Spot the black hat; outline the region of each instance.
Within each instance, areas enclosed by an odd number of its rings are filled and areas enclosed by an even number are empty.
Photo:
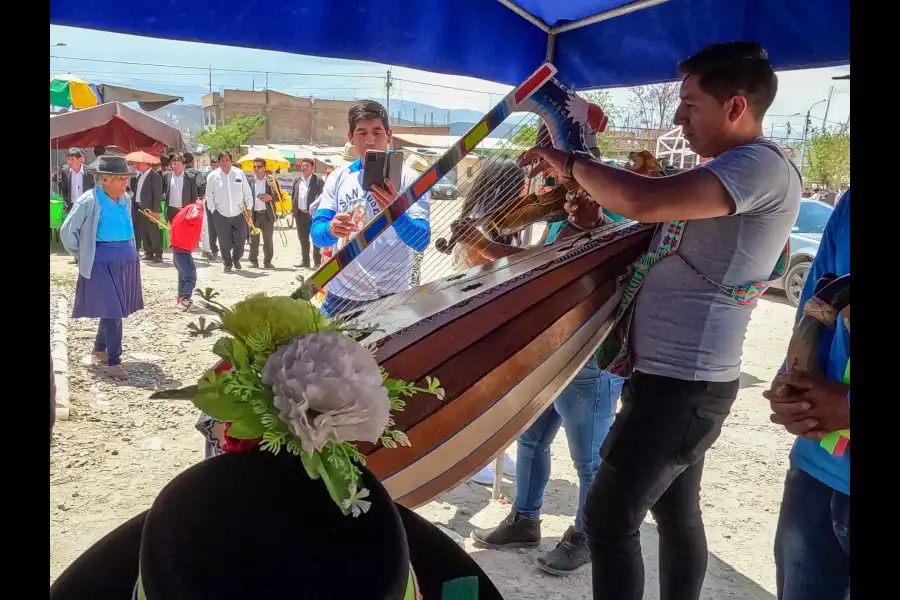
[[[130,170],[126,160],[124,157],[104,155],[97,158],[85,168],[88,173],[100,175],[131,176],[137,174]]]
[[[70,148],[65,156],[70,157],[83,157],[84,155],[83,151],[79,148]]]
[[[64,572],[50,588],[50,600],[84,599],[105,600],[131,600],[132,596],[148,600],[276,598],[280,600],[406,600],[415,581],[424,600],[440,600],[449,589],[457,599],[502,600],[500,594],[476,563],[449,537],[410,510],[396,505],[375,477],[363,467],[361,482],[369,491],[369,510],[356,517],[345,515],[331,499],[322,480],[311,480],[301,461],[284,450],[277,455],[265,450],[221,455],[189,468],[164,487],[149,510],[125,523],[91,547]]]

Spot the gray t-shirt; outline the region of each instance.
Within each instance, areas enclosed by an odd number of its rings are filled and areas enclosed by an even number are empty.
[[[769,279],[798,215],[802,186],[799,174],[787,157],[770,142],[761,139],[732,149],[700,167],[714,174],[733,198],[736,208],[734,215],[691,221],[686,225],[677,255],[670,255],[653,266],[637,295],[631,337],[634,369],[645,373],[692,381],[728,382],[739,378],[742,347],[752,308],[742,305],[696,272],[727,287],[741,286]],[[651,247],[656,248],[665,226],[654,237]]]

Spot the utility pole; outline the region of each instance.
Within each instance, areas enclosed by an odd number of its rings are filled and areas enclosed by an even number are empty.
[[[212,77],[211,66],[208,66],[208,73],[209,89],[209,93],[212,93]]]
[[[271,142],[270,141],[270,123],[269,114],[270,110],[269,101],[269,94],[268,81],[269,75],[268,71],[265,75],[265,105],[264,110],[265,138],[267,143]]]
[[[829,87],[829,92],[825,112],[822,122],[822,126],[823,132],[826,128],[826,124],[828,115],[829,114],[830,106],[835,90],[834,86]]]
[[[386,74],[385,87],[386,111],[389,116],[390,114],[390,97],[392,86],[393,86],[390,67]]]
[[[416,110],[417,109],[413,108],[413,126],[415,126],[417,122],[416,117]]]
[[[811,124],[810,109],[807,113],[805,119],[800,152],[799,170],[802,178],[804,169],[805,157],[809,128]]]

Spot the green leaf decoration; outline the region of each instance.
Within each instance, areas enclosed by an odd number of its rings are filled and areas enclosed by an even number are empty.
[[[252,407],[235,395],[228,393],[225,389],[226,384],[231,380],[231,373],[224,372],[218,375],[211,373],[205,379],[201,380],[193,400],[195,406],[208,415],[221,421],[232,421],[253,415]]]
[[[234,339],[229,337],[220,337],[215,343],[212,349],[214,354],[227,361],[233,365],[233,351]]]
[[[183,388],[175,389],[161,390],[151,394],[150,399],[193,399],[198,390],[198,385],[192,385]]]
[[[250,369],[249,357],[247,349],[240,340],[233,340],[233,355],[234,361],[232,364],[239,370]]]
[[[228,428],[227,436],[237,439],[255,439],[260,438],[265,434],[266,430],[256,415],[251,414],[243,418],[233,421]]]

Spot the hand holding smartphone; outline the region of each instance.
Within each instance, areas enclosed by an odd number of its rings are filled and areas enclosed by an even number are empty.
[[[368,150],[364,158],[364,170],[362,186],[365,191],[370,192],[373,184],[382,187],[385,180],[390,180],[397,190],[401,189],[401,179],[403,164],[403,153],[399,151],[386,152],[382,151]]]

